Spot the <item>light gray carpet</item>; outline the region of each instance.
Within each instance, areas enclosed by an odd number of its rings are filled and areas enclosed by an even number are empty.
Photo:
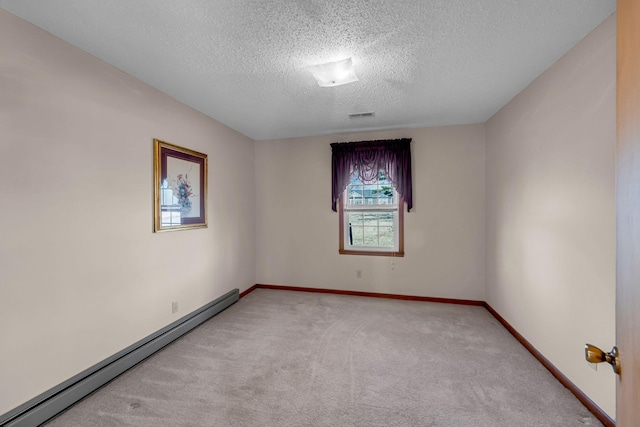
[[[225,311],[123,375],[48,423],[47,427],[138,426],[406,426],[503,426],[508,427],[601,425],[591,413],[517,342],[484,308],[398,300],[258,289]]]

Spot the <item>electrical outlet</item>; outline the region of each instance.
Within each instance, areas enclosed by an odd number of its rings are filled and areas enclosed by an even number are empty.
[[[362,270],[357,270],[356,273],[356,277],[358,278],[362,278]]]
[[[175,301],[173,302],[172,303],[172,313],[174,313],[178,312],[178,303],[179,302]]]

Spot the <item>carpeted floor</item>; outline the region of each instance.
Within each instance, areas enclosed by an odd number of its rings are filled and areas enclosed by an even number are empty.
[[[164,426],[440,426],[504,427],[601,425],[593,415],[513,338],[484,308],[443,304],[336,295],[257,289],[239,302],[47,423],[47,427]]]

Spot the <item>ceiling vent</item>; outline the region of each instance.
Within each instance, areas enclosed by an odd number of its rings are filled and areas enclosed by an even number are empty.
[[[359,113],[352,113],[348,114],[349,118],[371,117],[375,116],[374,115],[374,112],[361,112]]]

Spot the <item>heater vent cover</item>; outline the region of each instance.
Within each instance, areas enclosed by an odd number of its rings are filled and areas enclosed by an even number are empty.
[[[375,116],[374,115],[374,112],[372,111],[373,112],[368,112],[352,113],[348,114],[349,118],[371,117]]]

